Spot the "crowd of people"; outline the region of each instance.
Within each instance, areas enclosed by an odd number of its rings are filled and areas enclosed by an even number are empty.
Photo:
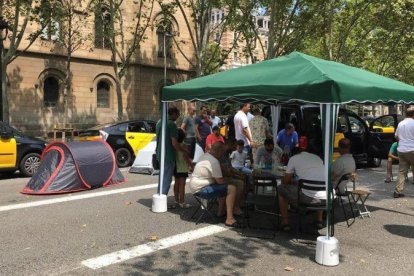
[[[180,115],[178,108],[172,107],[168,108],[168,120],[165,134],[166,138],[164,170],[164,176],[161,193],[168,195],[173,175],[175,179],[174,192],[175,203],[168,208],[187,208],[191,207],[185,200],[185,182],[192,171],[189,183],[190,191],[204,198],[216,197],[220,200],[217,216],[225,218],[225,225],[232,227],[241,227],[236,218],[242,214],[241,206],[244,198],[251,188],[252,172],[254,168],[269,169],[275,166],[287,165],[285,175],[278,188],[279,194],[279,204],[282,221],[281,226],[283,230],[289,231],[288,204],[296,205],[298,200],[297,181],[301,179],[324,181],[324,167],[323,162],[316,152],[311,148],[300,148],[298,134],[295,130],[294,125],[289,123],[274,137],[268,123],[267,119],[262,116],[260,109],[255,108],[250,114],[250,103],[244,103],[234,116],[229,116],[226,121],[222,123],[215,110],[208,111],[206,106],[200,106],[199,115],[195,115],[195,107],[190,105],[180,127],[174,123]],[[342,156],[336,160],[333,167],[332,177],[336,189],[340,189],[336,182],[342,175],[355,172],[355,162],[350,152],[350,141],[344,137],[339,143],[339,150]],[[307,190],[303,189],[300,199],[308,204],[323,204],[326,199],[326,192]],[[157,157],[160,161],[161,127],[161,122],[157,123]],[[204,153],[193,166],[193,161],[196,143],[204,150]],[[316,224],[320,226],[322,222],[322,212],[317,213]],[[225,136],[221,135],[220,127],[226,127]]]

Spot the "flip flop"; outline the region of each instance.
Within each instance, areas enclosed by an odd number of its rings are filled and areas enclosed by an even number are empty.
[[[391,181],[391,179],[384,179],[385,184],[386,183],[390,183]]]
[[[242,225],[237,221],[236,220],[233,224],[229,224],[225,223],[225,226],[235,228],[242,228]]]

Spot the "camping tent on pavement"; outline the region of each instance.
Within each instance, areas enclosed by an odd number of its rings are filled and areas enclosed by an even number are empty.
[[[103,141],[94,141],[92,142],[74,142],[68,143],[56,142],[49,144],[43,153],[41,164],[36,174],[32,176],[29,182],[21,192],[25,194],[53,194],[74,192],[79,191],[93,189],[104,186],[125,182],[125,179],[116,165],[114,154],[109,145]]]

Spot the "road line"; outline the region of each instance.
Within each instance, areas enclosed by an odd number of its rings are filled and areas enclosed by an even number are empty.
[[[40,206],[53,204],[72,201],[84,199],[104,196],[141,190],[156,188],[158,185],[156,182],[155,184],[151,184],[134,187],[125,188],[106,191],[97,192],[84,194],[74,195],[58,198],[56,198],[31,202],[1,206],[0,207],[0,212],[1,212],[19,209],[35,207]]]
[[[108,266],[114,264],[126,261],[130,259],[142,256],[164,249],[188,242],[205,237],[219,233],[227,230],[227,228],[215,225],[211,225],[206,227],[176,235],[155,241],[129,248],[86,260],[81,262],[85,266],[94,270]]]

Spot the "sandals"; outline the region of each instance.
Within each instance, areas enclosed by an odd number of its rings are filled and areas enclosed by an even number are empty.
[[[192,207],[193,206],[189,204],[184,202],[185,203],[178,203],[178,206],[183,209],[187,209]]]
[[[384,180],[385,183],[390,183],[391,181],[391,179],[389,178],[387,178],[385,179]]]
[[[225,223],[225,226],[235,228],[242,228],[242,225],[237,221],[233,222],[235,223],[229,224]]]

